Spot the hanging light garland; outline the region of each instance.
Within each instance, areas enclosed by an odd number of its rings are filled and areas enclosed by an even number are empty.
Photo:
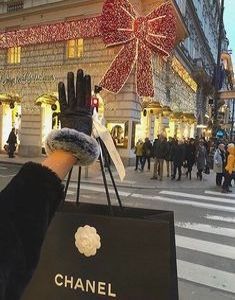
[[[154,96],[153,78],[152,55],[155,54],[167,57],[174,46],[176,34],[176,18],[172,6],[169,2],[162,4],[146,16],[138,16],[133,7],[128,0],[106,0],[103,7],[102,15],[97,17],[83,19],[38,26],[19,30],[0,33],[0,48],[5,48],[63,41],[80,38],[101,37],[107,47],[122,45],[122,47],[106,72],[99,85],[111,92],[118,93],[126,83],[135,65],[137,94],[140,96]]]

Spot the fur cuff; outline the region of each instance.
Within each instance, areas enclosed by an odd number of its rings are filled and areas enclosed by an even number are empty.
[[[64,128],[60,130],[52,130],[49,134],[46,139],[45,146],[46,153],[49,154],[56,150],[63,150],[72,153],[78,160],[78,164],[82,166],[90,165],[98,158],[100,153],[99,146],[97,142],[94,138],[76,130],[68,128]]]

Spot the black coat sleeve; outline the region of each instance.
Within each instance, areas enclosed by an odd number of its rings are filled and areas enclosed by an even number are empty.
[[[0,239],[0,299],[8,300],[14,300],[19,299],[25,287],[31,278],[39,259],[41,246],[48,226],[58,206],[64,195],[63,190],[63,186],[59,178],[49,169],[41,165],[30,162],[25,164],[17,174],[0,194],[0,231],[1,229]]]

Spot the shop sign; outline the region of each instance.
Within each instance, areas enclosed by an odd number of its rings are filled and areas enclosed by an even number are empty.
[[[0,75],[0,84],[4,85],[2,86],[10,85],[8,86],[13,86],[19,84],[26,85],[24,84],[38,83],[51,82],[55,82],[56,80],[56,78],[54,74],[35,73],[27,72],[26,72],[21,75],[12,76],[6,75]]]

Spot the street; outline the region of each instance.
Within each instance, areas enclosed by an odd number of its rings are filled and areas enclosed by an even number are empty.
[[[124,206],[168,210],[174,211],[177,252],[177,263],[178,271],[180,300],[231,300],[235,298],[235,193],[222,195],[219,191],[202,184],[200,188],[195,184],[191,184],[191,189],[183,182],[177,186],[175,182],[167,186],[167,178],[161,188],[140,187],[133,176],[132,186],[118,188],[120,197]],[[87,182],[81,184],[80,201],[105,204],[107,202],[104,187],[98,181],[97,184]],[[19,170],[20,166],[7,164],[0,164],[0,188],[2,189],[17,171]],[[75,182],[71,182],[67,194],[67,201],[75,201],[77,185]],[[118,205],[115,195],[114,189],[110,187],[111,200],[114,205]],[[139,175],[147,177],[147,173]]]

